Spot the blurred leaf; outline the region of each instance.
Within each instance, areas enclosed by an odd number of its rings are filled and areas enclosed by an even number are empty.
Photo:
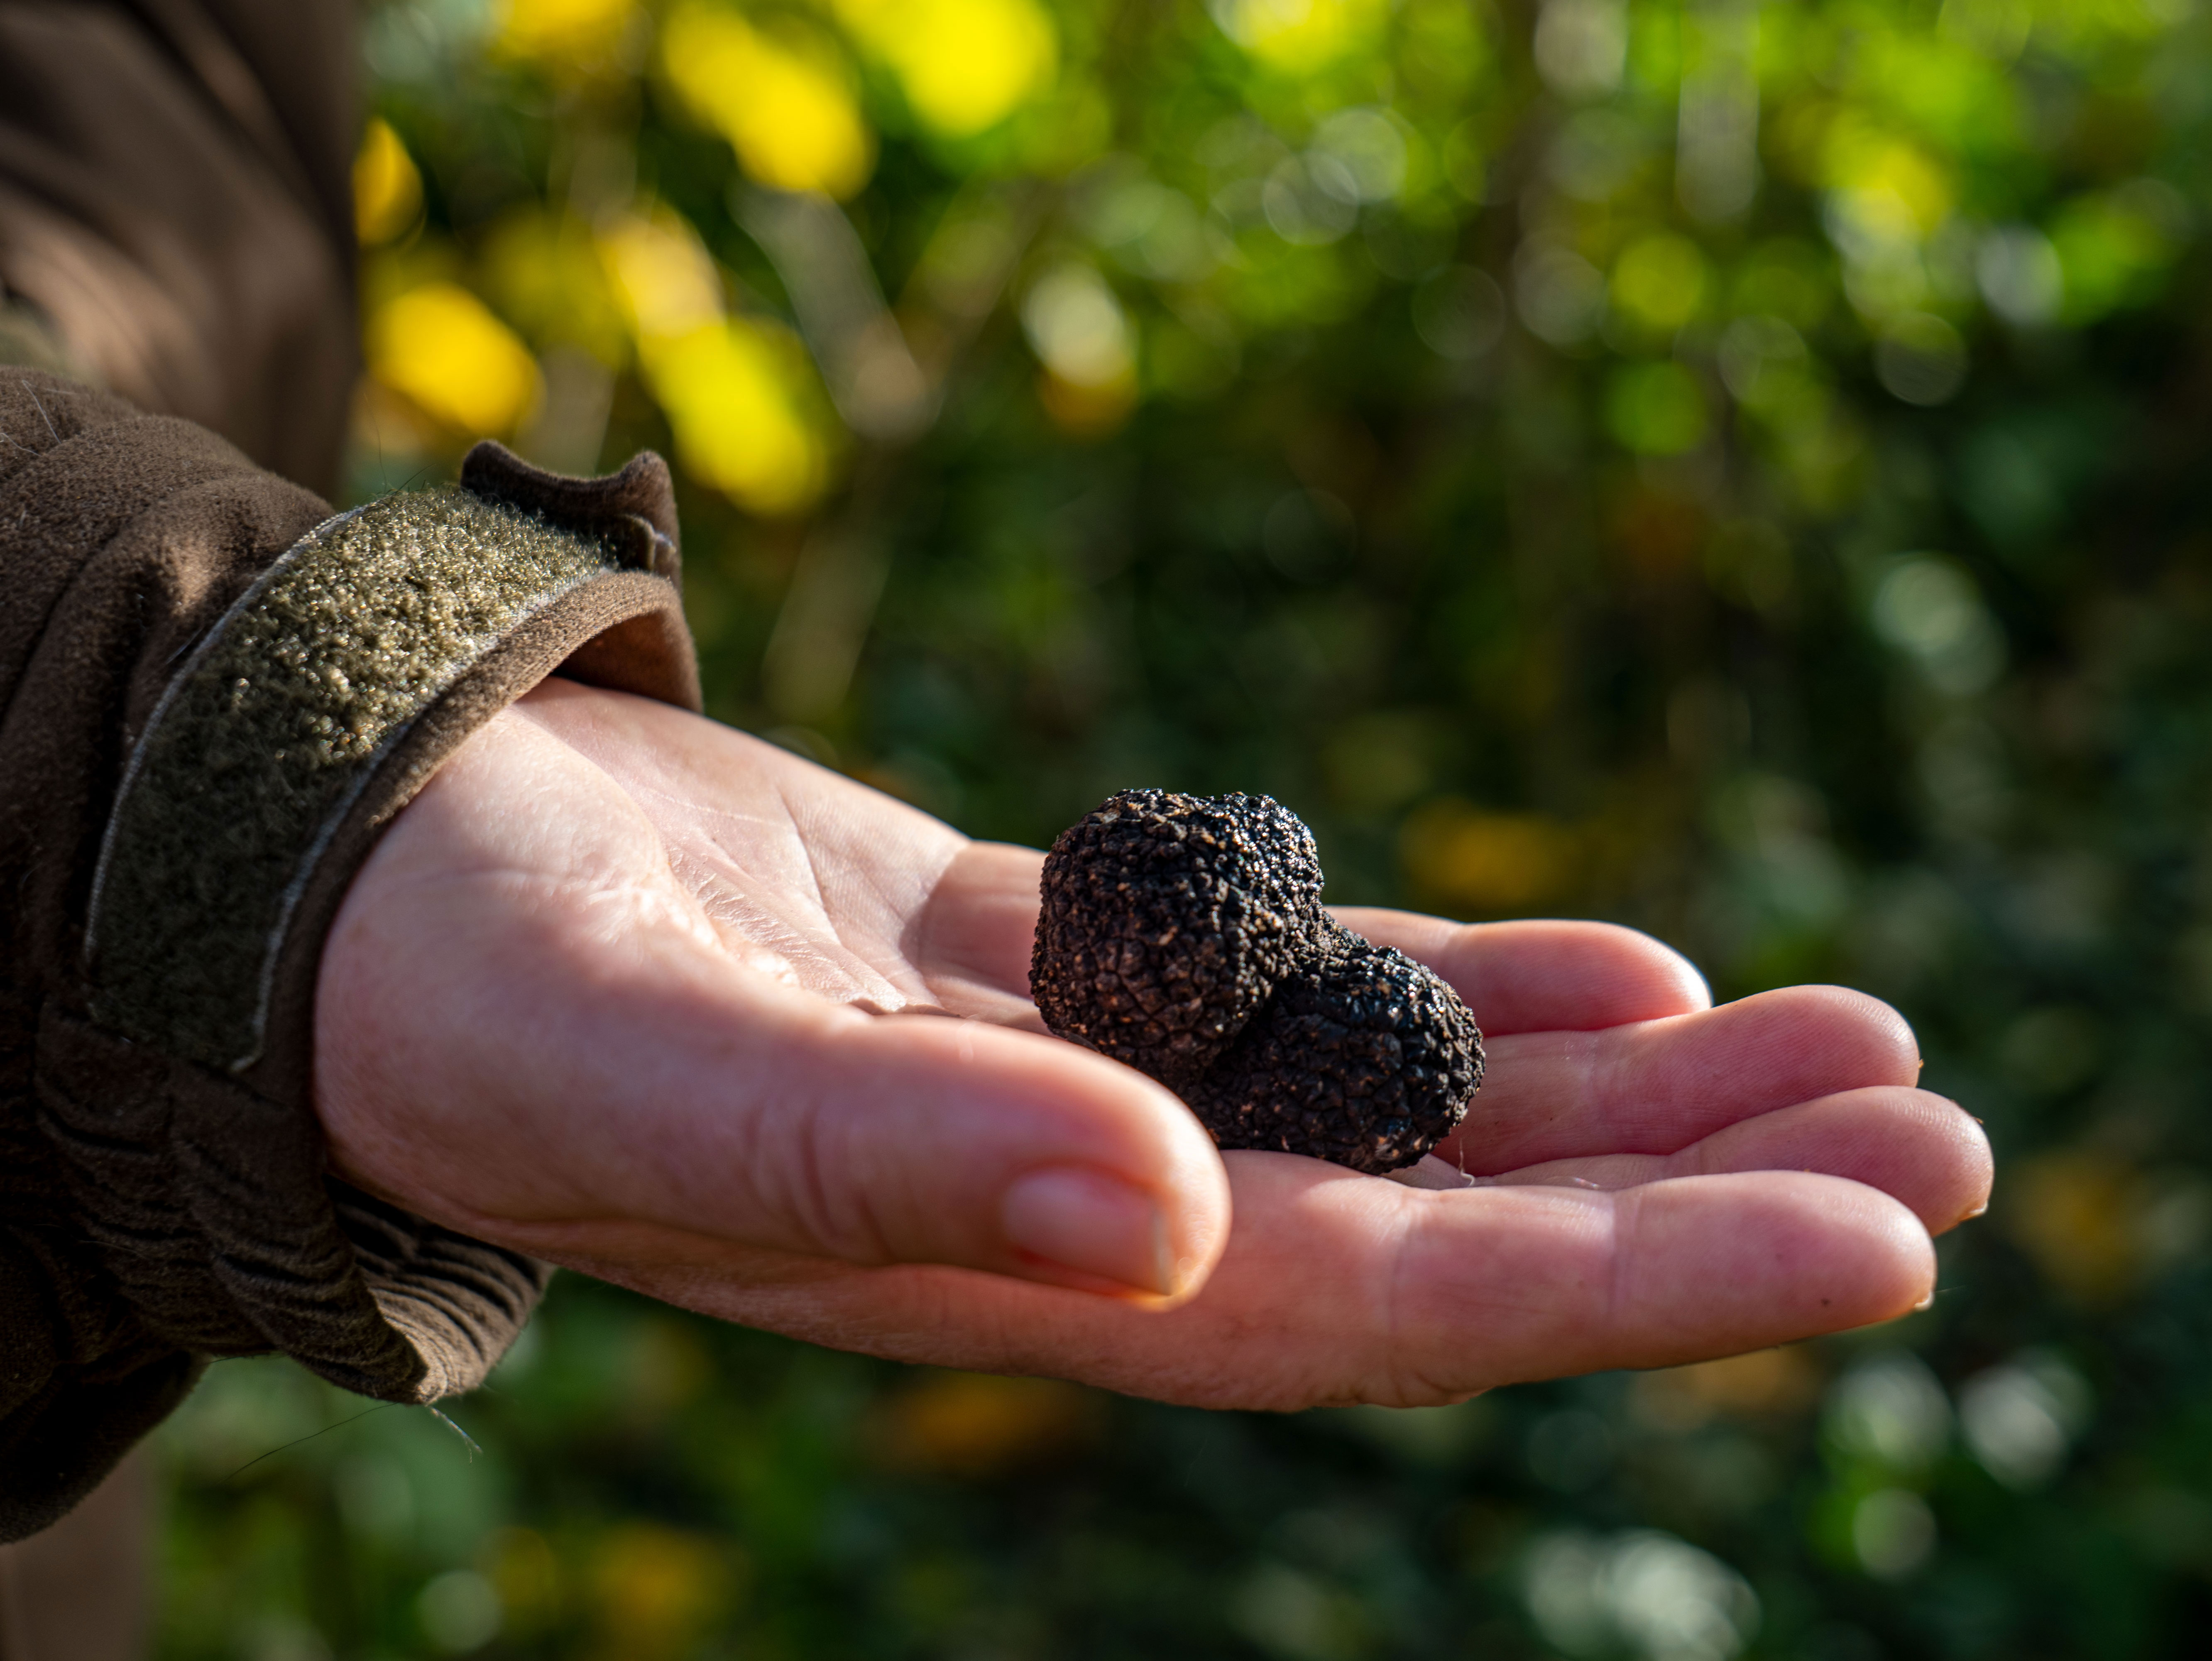
[[[469,291],[452,283],[429,283],[385,301],[368,319],[365,348],[371,370],[384,386],[406,397],[428,417],[462,433],[510,433],[535,404],[541,389],[537,367],[526,349],[510,329]]]
[[[394,240],[415,224],[423,205],[421,175],[404,143],[388,123],[374,118],[368,125],[353,167],[352,181],[357,236],[365,247]]]
[[[891,67],[908,106],[927,127],[949,137],[967,137],[997,125],[1023,106],[1050,91],[1059,63],[1058,39],[1051,17],[1032,0],[830,0],[837,17],[867,51]]]
[[[776,190],[823,192],[842,200],[864,186],[875,165],[875,140],[858,106],[850,74],[832,43],[822,33],[787,16],[758,27],[719,0],[688,0],[670,15],[660,33],[661,70],[687,110],[726,137],[750,176]]]

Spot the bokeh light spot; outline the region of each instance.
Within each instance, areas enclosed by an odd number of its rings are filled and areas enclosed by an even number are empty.
[[[874,137],[861,117],[848,71],[833,44],[818,32],[786,18],[772,31],[708,0],[696,0],[672,14],[662,32],[660,64],[670,84],[694,116],[723,133],[750,176],[774,189],[819,192],[842,200],[865,185],[874,164]]]
[[[1624,446],[1637,453],[1658,456],[1680,455],[1698,447],[1710,425],[1704,392],[1693,374],[1680,363],[1664,362],[1629,365],[1615,371],[1607,390],[1606,411],[1608,427]]]
[[[492,43],[501,55],[536,63],[552,70],[572,71],[599,68],[623,41],[639,9],[636,0],[503,0]]]
[[[416,224],[423,205],[421,174],[395,130],[380,117],[368,122],[353,166],[352,176],[356,233],[363,247],[373,247],[398,237]]]
[[[366,332],[366,356],[377,380],[439,423],[472,436],[511,432],[538,400],[541,383],[534,359],[516,335],[474,295],[450,282],[423,284],[388,300],[372,314]]]
[[[1684,237],[1663,234],[1643,239],[1628,246],[1615,264],[1609,289],[1614,307],[1651,331],[1669,332],[1679,329],[1698,313],[1707,290],[1706,265],[1697,246]]]
[[[936,133],[957,139],[983,132],[1050,90],[1059,62],[1058,36],[1052,18],[1032,0],[834,0],[836,15],[866,49],[892,69],[915,115]]]

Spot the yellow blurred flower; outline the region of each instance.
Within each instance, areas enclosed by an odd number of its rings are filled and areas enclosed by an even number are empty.
[[[656,204],[640,213],[627,214],[600,233],[598,244],[617,298],[639,340],[685,332],[720,318],[725,309],[720,280],[711,258],[692,227],[677,213]]]
[[[1720,1415],[1743,1418],[1783,1417],[1808,1409],[1818,1398],[1823,1380],[1815,1356],[1803,1345],[1761,1350],[1726,1359],[1642,1373],[1635,1377],[1633,1402],[1638,1416],[1661,1427],[1680,1432],[1693,1429]]]
[[[622,41],[639,9],[635,0],[507,0],[501,10],[492,48],[500,55],[557,70],[588,70],[608,58]]]
[[[1402,833],[1401,854],[1406,872],[1417,891],[1444,905],[1490,915],[1516,912],[1563,893],[1571,885],[1583,858],[1583,839],[1573,828],[1538,814],[1491,812],[1455,800],[1426,805],[1410,817]]]
[[[476,295],[449,282],[431,282],[403,292],[379,306],[368,321],[365,339],[368,365],[375,379],[435,421],[470,435],[510,432],[536,405],[541,390],[538,366],[526,347]]]
[[[799,342],[781,327],[752,319],[733,319],[644,343],[641,354],[647,385],[670,422],[679,459],[694,475],[753,512],[771,516],[800,513],[819,498],[830,482],[831,454],[823,424],[809,406],[816,401],[813,369]]]
[[[2212,1211],[2212,1200],[2203,1183],[2176,1171],[2145,1171],[2100,1149],[2077,1148],[2048,1152],[2009,1167],[1993,1205],[1993,1214],[2053,1285],[2076,1301],[2094,1305],[2112,1302],[2133,1292],[2148,1279],[2202,1253]]]
[[[747,173],[762,184],[781,190],[820,192],[842,200],[866,184],[875,160],[873,136],[860,113],[848,67],[830,40],[787,19],[772,33],[712,0],[695,0],[672,14],[662,30],[660,63],[665,78],[696,119],[720,131],[732,144]]]
[[[1212,0],[1212,11],[1223,29],[1250,54],[1273,68],[1292,73],[1316,70],[1341,58],[1361,43],[1376,35],[1389,9],[1378,0]]]
[[[1138,390],[1133,374],[1116,381],[1097,384],[1068,381],[1048,370],[1039,375],[1036,391],[1047,414],[1060,429],[1078,438],[1091,440],[1104,437],[1118,429],[1137,405]]]
[[[363,247],[372,247],[397,237],[414,226],[422,209],[422,192],[420,173],[395,131],[380,117],[368,122],[353,166],[352,180],[357,234]]]
[[[603,1537],[593,1554],[590,1584],[598,1625],[623,1661],[651,1661],[690,1652],[709,1621],[742,1591],[744,1566],[714,1542],[698,1536],[650,1524],[633,1522],[618,1525]]]
[[[797,514],[812,505],[828,487],[832,472],[834,426],[814,367],[799,341],[781,326],[763,319],[726,317],[720,275],[692,226],[663,204],[625,216],[600,232],[598,244],[616,299],[629,322],[644,381],[670,423],[679,460],[695,477],[764,516]]]
[[[1099,1400],[1087,1389],[1060,1381],[957,1372],[929,1374],[885,1402],[872,1425],[872,1440],[880,1460],[890,1468],[969,1477],[981,1476],[1065,1451],[1090,1439],[1098,1428]]]
[[[478,1548],[477,1559],[483,1573],[498,1594],[509,1634],[534,1634],[557,1619],[562,1601],[559,1563],[544,1536],[529,1528],[508,1527],[494,1531]]]
[[[696,1399],[714,1381],[714,1365],[691,1324],[653,1316],[641,1322],[632,1333],[627,1360],[624,1400],[633,1421],[650,1422],[678,1409]]]
[[[832,0],[838,18],[865,47],[893,70],[915,114],[934,131],[950,137],[965,137],[987,130],[1050,88],[1058,67],[1058,39],[1050,17],[1032,0]]]

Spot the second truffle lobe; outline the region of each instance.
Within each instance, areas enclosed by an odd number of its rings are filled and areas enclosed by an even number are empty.
[[[1290,1151],[1378,1175],[1413,1162],[1453,1132],[1483,1078],[1485,1062],[1479,1031],[1470,1013],[1438,977],[1394,948],[1380,947],[1328,922],[1322,951],[1289,975],[1227,1052],[1185,1095],[1219,1147]]]

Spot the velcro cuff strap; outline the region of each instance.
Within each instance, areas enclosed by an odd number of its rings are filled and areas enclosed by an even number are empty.
[[[641,520],[630,538],[582,533],[492,503],[464,489],[398,494],[325,521],[291,549],[231,608],[169,686],[135,748],[104,841],[89,910],[87,947],[98,1022],[210,1068],[240,1073],[262,1058],[283,949],[310,879],[383,764],[432,706],[529,621],[593,580],[650,565],[660,538]]]
[[[326,521],[288,551],[196,647],[161,697],[134,749],[104,837],[88,920],[88,1023],[49,1008],[39,1041],[40,1117],[82,1226],[147,1335],[187,1354],[279,1348],[343,1386],[401,1402],[473,1388],[514,1335],[544,1284],[543,1266],[373,1202],[325,1177],[312,1104],[314,989],[324,936],[380,830],[474,730],[552,672],[696,709],[697,670],[681,614],[673,506],[665,465],[648,453],[606,479],[562,480],[484,444],[465,464],[461,489],[397,496]]]

